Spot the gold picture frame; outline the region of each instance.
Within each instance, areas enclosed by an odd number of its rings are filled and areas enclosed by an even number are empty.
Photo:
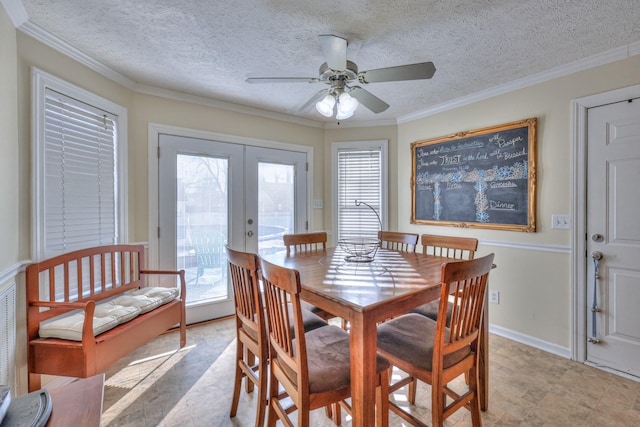
[[[411,185],[412,193],[412,204],[411,223],[470,228],[482,228],[513,231],[536,232],[536,117],[501,125],[461,132],[446,136],[411,143],[412,167]]]

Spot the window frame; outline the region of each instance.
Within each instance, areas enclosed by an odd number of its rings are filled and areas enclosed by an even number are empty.
[[[45,127],[45,98],[47,89],[60,93],[65,96],[107,112],[115,117],[115,124],[117,136],[117,187],[118,243],[128,241],[128,232],[127,153],[127,138],[128,132],[126,108],[32,66],[32,167],[31,176],[32,180],[31,239],[31,256],[33,260],[40,260],[46,257],[45,248],[44,211],[45,207],[44,180],[45,145],[44,141]]]
[[[382,229],[388,229],[389,218],[388,199],[388,140],[371,140],[369,141],[361,141],[333,142],[331,147],[332,153],[332,202],[333,206],[332,213],[332,222],[335,228],[333,235],[334,245],[337,244],[339,226],[338,221],[339,217],[338,182],[338,151],[366,151],[379,150],[381,154],[381,194],[380,219],[382,223]]]

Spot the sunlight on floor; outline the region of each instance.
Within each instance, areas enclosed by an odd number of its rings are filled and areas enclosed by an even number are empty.
[[[158,379],[174,366],[190,351],[197,346],[192,345],[174,351],[161,353],[133,361],[124,368],[113,375],[105,381],[105,386],[123,388],[129,390],[126,395],[126,399],[122,399],[125,403],[116,402],[113,406],[103,413],[102,421],[104,425],[117,418],[124,411],[128,408],[128,402],[134,401]]]

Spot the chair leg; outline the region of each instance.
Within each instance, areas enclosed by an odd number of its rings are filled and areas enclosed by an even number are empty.
[[[266,409],[268,405],[268,384],[267,380],[268,374],[267,364],[261,360],[258,370],[259,379],[258,392],[258,405],[256,417],[256,427],[263,427]]]
[[[414,377],[411,381],[408,386],[408,399],[409,403],[415,405],[416,396],[417,390],[417,384],[418,380]]]
[[[235,373],[234,388],[230,413],[230,417],[235,417],[237,412],[242,379],[243,377],[243,373],[240,367],[240,362],[243,356],[243,346],[241,342],[237,341],[236,357],[235,364]]]
[[[310,412],[308,407],[306,408],[298,408],[298,422],[297,426],[300,427],[310,427]]]
[[[341,426],[342,417],[341,412],[341,407],[339,403],[335,403],[331,405],[333,408],[333,416],[332,418],[336,426]]]
[[[333,420],[333,416],[332,405],[327,405],[325,408],[325,413],[326,417]]]
[[[278,416],[276,411],[277,399],[271,396],[278,396],[278,383],[273,376],[270,376],[269,381],[269,399],[268,410],[267,427],[275,427],[278,419]]]
[[[438,376],[434,376],[432,386],[432,425],[435,427],[442,427],[444,421],[443,412],[446,398],[443,392],[444,383],[442,385],[442,380]]]
[[[384,371],[380,374],[380,386],[376,390],[376,427],[388,427],[389,423],[389,386],[390,374],[392,367]]]
[[[482,427],[482,419],[481,414],[480,401],[478,393],[478,371],[476,367],[474,367],[469,372],[465,374],[465,377],[469,379],[469,388],[473,393],[473,399],[469,403],[470,410],[472,419],[472,427]]]

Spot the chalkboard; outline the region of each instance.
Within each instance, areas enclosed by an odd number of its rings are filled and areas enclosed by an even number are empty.
[[[411,147],[412,155],[412,212],[411,223],[463,227],[487,228],[528,232],[535,232],[536,197],[535,192],[536,124],[537,118],[530,118],[525,120],[412,143]]]

